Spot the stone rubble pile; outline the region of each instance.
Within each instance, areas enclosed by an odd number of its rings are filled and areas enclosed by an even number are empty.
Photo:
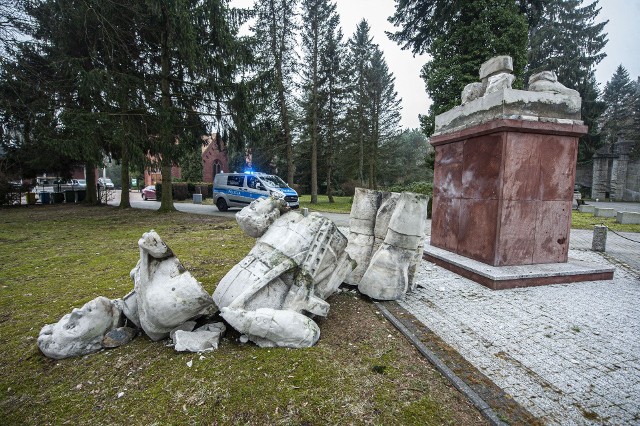
[[[100,296],[61,318],[57,323],[43,326],[38,339],[38,347],[48,357],[57,359],[88,354],[126,344],[142,332],[154,341],[170,339],[176,351],[201,352],[216,349],[226,330],[226,324],[212,320],[216,314],[241,334],[240,342],[251,341],[261,347],[310,347],[318,341],[321,331],[312,318],[327,315],[330,307],[326,299],[338,291],[343,282],[358,286],[359,291],[373,298],[387,300],[398,299],[413,288],[413,277],[422,253],[425,235],[427,196],[407,193],[388,193],[357,189],[351,214],[349,238],[345,237],[330,219],[316,213],[305,216],[289,209],[281,200],[270,198],[257,199],[236,215],[237,221],[246,234],[258,238],[252,250],[224,276],[211,296],[184,267],[155,231],[146,232],[139,241],[140,259],[130,274],[134,284],[133,290],[121,299],[113,300]]]

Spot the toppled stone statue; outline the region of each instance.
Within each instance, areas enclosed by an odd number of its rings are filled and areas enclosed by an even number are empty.
[[[416,268],[421,258],[424,245],[428,198],[424,195],[409,193],[389,193],[357,188],[351,212],[349,242],[347,251],[359,265],[347,278],[345,282],[352,285],[357,285],[360,292],[375,299],[386,300],[394,300],[402,298],[407,292],[414,290],[414,276]]]
[[[329,219],[315,213],[305,216],[293,211],[279,216],[263,233],[247,256],[223,277],[213,294],[213,299],[221,311],[221,316],[238,331],[260,346],[306,347],[315,344],[319,335],[319,329],[306,315],[326,316],[330,305],[324,300],[337,290],[347,274],[353,269],[354,263],[345,251],[347,239]],[[281,208],[271,199],[258,199],[243,209],[242,220],[248,222],[255,216],[257,222],[262,222],[265,212]],[[251,230],[260,228],[247,225]]]
[[[168,337],[170,332],[191,319],[211,313],[214,308],[213,299],[182,265],[154,230],[144,234],[138,243],[140,251],[140,259],[130,274],[134,282],[134,290],[122,299],[111,300],[101,296],[87,303],[80,309],[74,309],[70,314],[66,314],[58,323],[46,325],[42,328],[38,340],[39,349],[48,357],[58,359],[89,354],[104,348],[118,347],[129,342],[138,334],[138,330],[131,327],[120,327],[127,320],[143,330],[152,340],[158,340]],[[207,345],[183,344],[183,350],[217,348],[218,340],[225,328],[207,324],[195,332],[208,332]]]
[[[134,282],[134,291],[124,298],[124,314],[135,324],[142,328],[149,337],[155,341],[168,337],[171,330],[188,320],[201,315],[212,313],[213,300],[202,286],[183,266],[177,258],[156,232],[152,230],[143,235],[138,244],[140,251],[140,259],[130,274]]]
[[[45,325],[41,330],[37,342],[39,348],[45,356],[55,359],[61,359],[74,356],[80,356],[96,352],[103,348],[102,341],[105,335],[110,331],[118,327],[123,322],[122,311],[118,300],[111,300],[105,297],[100,296],[88,302],[81,309],[74,308],[72,312],[63,316],[57,323]]]

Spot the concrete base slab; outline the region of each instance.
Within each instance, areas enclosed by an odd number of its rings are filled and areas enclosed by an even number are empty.
[[[423,257],[424,259],[464,277],[472,280],[491,289],[496,290],[586,281],[612,280],[615,268],[605,266],[595,263],[580,261],[572,258],[569,253],[568,263],[554,263],[495,267],[430,245],[430,241],[426,241]]]

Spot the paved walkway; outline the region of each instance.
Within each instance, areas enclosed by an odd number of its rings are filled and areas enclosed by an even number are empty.
[[[616,266],[614,280],[497,291],[493,291],[428,262],[423,262],[418,275],[419,289],[399,303],[524,407],[547,424],[570,425],[597,424],[640,424],[640,245],[609,233],[606,255],[590,252],[592,231],[572,230],[570,256],[580,260],[610,263]],[[622,234],[640,241],[640,234]]]

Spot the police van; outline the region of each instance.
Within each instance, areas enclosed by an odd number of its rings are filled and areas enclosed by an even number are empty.
[[[256,172],[247,172],[245,173],[220,173],[216,174],[214,180],[213,197],[218,210],[222,211],[226,211],[231,207],[238,207],[242,208],[258,198],[272,196],[284,199],[290,208],[295,209],[299,208],[298,193],[288,186],[279,176]]]

